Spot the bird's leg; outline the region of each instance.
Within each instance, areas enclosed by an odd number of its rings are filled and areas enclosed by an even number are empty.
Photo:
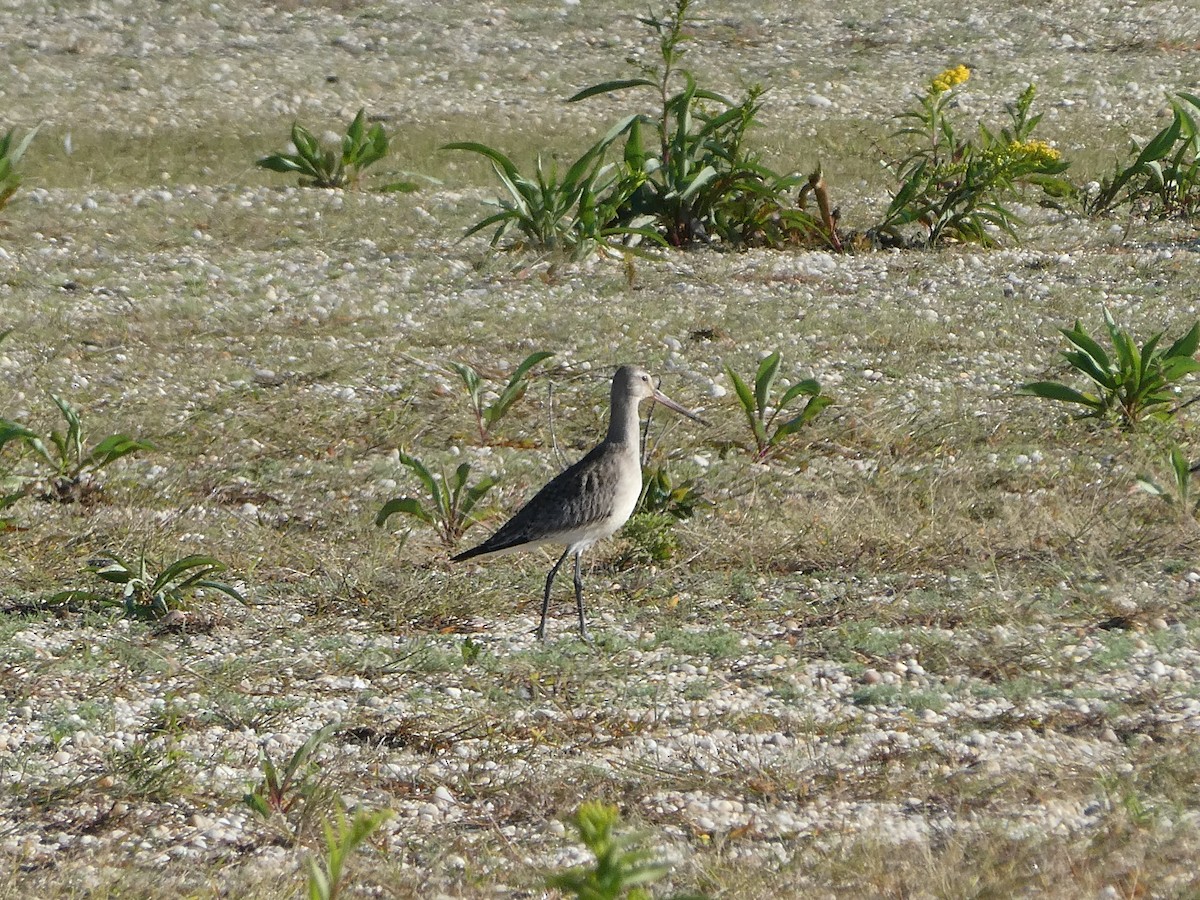
[[[544,598],[541,613],[541,620],[536,633],[539,641],[544,641],[547,616],[551,593],[552,585],[558,571],[570,552],[570,548],[568,548],[559,559],[550,571],[547,578],[545,586]]]
[[[583,599],[582,593],[583,589],[581,574],[581,551],[575,553],[574,576],[574,585],[575,589],[580,633],[581,639],[585,642],[590,644],[592,640],[586,626],[584,614]]]

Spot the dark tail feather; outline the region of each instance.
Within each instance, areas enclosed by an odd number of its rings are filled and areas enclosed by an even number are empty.
[[[484,553],[488,552],[487,543],[484,543],[453,556],[451,560],[457,562],[467,560]]]
[[[501,531],[494,534],[491,538],[476,546],[451,557],[451,560],[456,562],[468,560],[475,557],[499,552],[512,549],[529,543],[528,537],[521,535],[516,536],[509,534],[505,534]]]

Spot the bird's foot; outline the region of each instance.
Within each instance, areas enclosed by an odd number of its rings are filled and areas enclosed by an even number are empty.
[[[580,629],[580,639],[586,644],[590,646],[594,646],[595,642],[590,632],[585,628]]]

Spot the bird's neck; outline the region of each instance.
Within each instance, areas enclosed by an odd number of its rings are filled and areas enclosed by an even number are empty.
[[[611,407],[610,420],[606,441],[611,444],[624,444],[629,446],[633,452],[637,453],[640,431],[638,413],[638,404],[624,397],[614,397]]]

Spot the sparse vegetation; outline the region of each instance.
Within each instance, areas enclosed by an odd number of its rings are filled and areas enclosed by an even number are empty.
[[[297,173],[301,186],[321,188],[358,188],[365,170],[386,157],[389,151],[389,142],[382,124],[377,122],[366,128],[365,108],[360,108],[341,140],[340,148],[324,146],[308,129],[298,123],[294,123],[291,130],[291,141],[293,152],[278,152],[259,159],[256,166],[283,174]],[[408,181],[398,181],[381,186],[377,190],[392,191],[413,191],[417,185]]]
[[[1092,215],[1107,213],[1126,205],[1146,217],[1173,217],[1190,218],[1200,212],[1200,132],[1196,118],[1200,111],[1200,96],[1187,92],[1181,92],[1169,100],[1173,120],[1144,144],[1133,143],[1129,154],[1134,158],[1123,166],[1118,162],[1114,172],[1096,184],[1094,192],[1084,198],[1085,206]]]
[[[805,379],[788,386],[776,403],[772,403],[771,393],[781,365],[782,359],[780,352],[775,351],[762,359],[755,374],[753,389],[729,364],[724,368],[734,386],[736,395],[750,428],[756,458],[761,460],[781,451],[785,442],[813,420],[834,401],[822,393],[820,384],[815,378]],[[777,425],[776,420],[792,402],[802,396],[809,398],[799,412]]]
[[[476,522],[473,513],[478,503],[497,482],[493,477],[486,476],[468,487],[471,465],[465,462],[459,465],[449,479],[444,472],[436,477],[419,459],[400,452],[399,461],[413,472],[426,490],[429,505],[416,498],[406,496],[394,498],[386,503],[376,516],[376,525],[382,527],[392,515],[399,513],[408,516],[434,528],[447,549],[455,547],[466,530]]]
[[[476,369],[464,363],[450,363],[466,387],[476,422],[481,443],[488,443],[493,428],[524,395],[527,388],[531,370],[540,363],[554,356],[553,352],[539,351],[527,356],[512,373],[503,389],[498,392],[495,400],[489,403],[485,399],[485,382]]]
[[[1193,55],[1175,20],[1129,5],[1061,4],[1049,32],[1011,0],[968,9],[935,1],[909,17],[870,5],[804,16],[772,0],[751,9],[693,2],[680,35],[689,48],[666,96],[694,81],[692,134],[731,110],[754,115],[742,145],[775,171],[820,170],[841,211],[802,182],[783,199],[826,225],[785,252],[730,252],[717,218],[684,254],[617,236],[600,253],[499,260],[484,252],[491,229],[458,243],[496,182],[479,154],[435,152],[464,137],[499,145],[530,179],[536,157],[560,177],[611,123],[640,112],[641,152],[659,160],[660,90],[644,85],[561,104],[576,88],[661,67],[633,6],[540,2],[463,10],[444,5],[183,4],[178,16],[141,16],[115,5],[17,3],[0,18],[10,123],[47,121],[18,167],[26,180],[0,218],[0,323],[18,330],[0,346],[0,412],[60,458],[48,432],[70,430],[49,394],[69,399],[82,418],[82,458],[113,433],[156,445],[103,466],[94,503],[37,502],[59,471],[14,430],[0,452],[0,497],[9,497],[0,611],[0,857],[9,872],[0,899],[183,896],[265,900],[314,891],[412,900],[553,894],[545,874],[598,871],[567,818],[588,797],[619,806],[626,827],[671,871],[632,890],[724,897],[1188,896],[1196,882],[1200,624],[1193,376],[1181,376],[1126,434],[1082,405],[1014,397],[1018,384],[1044,378],[1099,397],[1103,390],[1054,347],[1075,319],[1120,369],[1098,307],[1106,305],[1145,363],[1193,326],[1200,269],[1193,223],[1139,198],[1096,220],[1037,209],[1054,198],[1034,184],[1013,194],[1021,243],[994,253],[951,237],[931,253],[919,221],[897,227],[902,246],[875,253],[863,233],[840,232],[846,254],[827,253],[836,225],[878,222],[896,182],[878,165],[914,67],[950,47],[977,68],[946,109],[958,139],[981,143],[974,124],[1038,75],[1034,136],[1071,155],[1073,180],[1103,180],[1130,134],[1142,149],[1173,117],[1155,118],[1161,86]],[[645,518],[587,552],[584,576],[596,643],[532,641],[552,546],[463,567],[443,559],[439,500],[393,447],[421,460],[452,508],[457,468],[468,461],[456,508],[489,473],[504,473],[507,506],[590,446],[606,427],[604,374],[635,361],[706,402],[710,429],[676,424],[646,456]],[[398,165],[453,176],[420,197],[304,189],[251,166],[297,120],[315,128],[363,105],[384,117]],[[114,549],[129,563],[112,574],[152,583],[171,561],[204,554],[229,566],[211,575],[254,601],[245,609],[217,590],[187,596],[185,615],[122,619],[124,586],[79,568]],[[475,411],[446,360],[477,366],[482,410],[499,398],[522,355],[542,346],[572,382],[554,397],[552,423],[518,400],[481,441]],[[814,375],[838,403],[758,459],[753,417],[769,441],[814,395],[798,394],[772,419],[788,386]],[[354,810],[391,809],[396,818],[355,845]],[[383,501],[406,491],[433,522],[404,512],[372,527]],[[762,406],[755,395],[762,350],[782,359]],[[606,151],[614,188],[626,174],[627,130]],[[338,726],[287,776],[296,749],[333,721]],[[44,602],[65,587],[90,588],[105,601]],[[744,407],[723,365],[740,373],[752,402]],[[364,170],[361,186],[386,182],[383,160]],[[461,521],[483,518],[494,488]],[[769,91],[739,110],[756,80]]]
[[[114,554],[104,554],[89,562],[88,569],[98,579],[121,588],[117,595],[109,591],[71,590],[59,592],[49,599],[50,605],[83,604],[91,603],[103,606],[120,608],[127,617],[139,619],[155,619],[163,617],[172,611],[187,609],[197,594],[206,590],[223,594],[241,603],[247,602],[241,592],[231,585],[211,577],[227,567],[209,555],[194,554],[179,558],[155,571],[148,567],[144,551],[133,566]]]
[[[1017,238],[1020,220],[1011,209],[1021,187],[1035,187],[1051,199],[1069,196],[1071,186],[1058,176],[1069,167],[1059,151],[1046,142],[1033,136],[1042,116],[1031,112],[1036,89],[1031,83],[1014,102],[1006,106],[1010,122],[995,133],[981,123],[964,138],[951,113],[960,88],[970,79],[971,71],[962,64],[939,73],[916,97],[916,105],[898,116],[905,125],[893,135],[912,144],[907,156],[890,165],[900,183],[876,232],[901,241],[901,227],[918,222],[925,230],[922,243],[931,247],[951,241],[991,246],[999,243],[998,233]]]
[[[1200,322],[1195,323],[1188,332],[1166,348],[1160,347],[1164,332],[1153,334],[1141,348],[1129,332],[1117,326],[1107,307],[1103,316],[1112,348],[1111,354],[1084,330],[1078,319],[1072,328],[1060,330],[1075,348],[1062,354],[1072,368],[1092,381],[1094,385],[1093,391],[1081,391],[1057,381],[1034,381],[1023,386],[1021,391],[1035,396],[1084,407],[1082,415],[1104,419],[1115,417],[1126,427],[1134,427],[1145,418],[1170,419],[1178,405],[1177,382],[1200,369],[1195,353],[1200,345]]]

